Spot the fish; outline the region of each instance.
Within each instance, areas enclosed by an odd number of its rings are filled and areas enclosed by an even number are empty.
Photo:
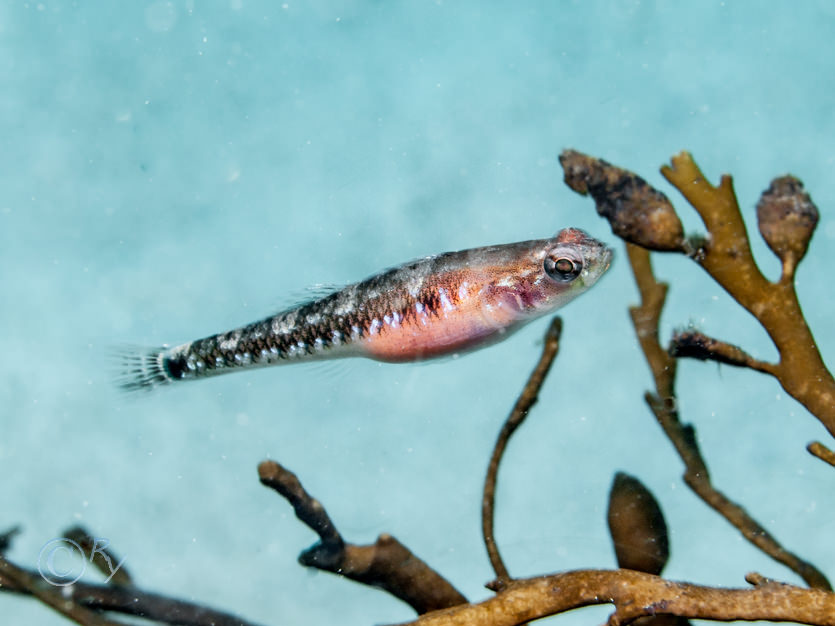
[[[250,324],[172,347],[132,349],[122,354],[122,374],[117,383],[126,391],[146,390],[183,381],[199,380],[222,374],[275,365],[349,357],[364,357],[388,363],[412,362],[467,352],[490,345],[507,337],[522,326],[557,309],[592,287],[611,265],[613,250],[578,228],[565,228],[551,238],[488,246],[430,256],[400,265]]]

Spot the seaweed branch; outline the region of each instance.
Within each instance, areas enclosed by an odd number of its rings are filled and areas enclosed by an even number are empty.
[[[109,620],[98,613],[64,596],[59,588],[50,586],[36,574],[17,567],[0,554],[0,586],[13,589],[25,590],[30,593],[43,603],[73,621],[84,626],[119,626],[123,623]]]
[[[524,421],[532,407],[537,401],[539,392],[558,352],[562,325],[561,317],[554,317],[546,333],[542,354],[499,434],[492,453],[485,479],[482,500],[482,530],[484,540],[490,561],[497,578],[490,584],[491,589],[496,590],[505,587],[511,578],[499,552],[494,536],[494,515],[496,483],[499,465],[511,436]]]
[[[716,362],[741,367],[746,367],[767,374],[776,375],[777,365],[756,359],[737,346],[710,337],[698,331],[688,330],[674,332],[669,349],[670,354],[675,357],[685,357],[700,360],[712,360]]]
[[[823,361],[811,332],[803,316],[794,285],[795,269],[805,252],[817,221],[817,210],[803,191],[801,182],[787,183],[787,177],[776,179],[762,197],[758,209],[758,220],[761,233],[769,246],[782,261],[783,272],[778,282],[772,283],[761,274],[753,258],[730,176],[723,175],[717,188],[708,182],[688,152],[683,152],[672,159],[671,166],[665,166],[660,172],[679,190],[700,215],[711,238],[697,261],[734,299],[757,319],[772,339],[780,357],[772,372],[786,391],[801,403],[824,424],[831,434],[835,435],[835,381]]]
[[[0,590],[10,592],[31,595],[77,623],[87,626],[121,626],[124,622],[111,620],[104,616],[104,612],[114,612],[143,618],[151,623],[166,624],[181,626],[258,626],[239,617],[211,609],[205,606],[129,587],[88,583],[80,581],[65,587],[54,587],[47,583],[38,572],[18,567],[0,555]]]
[[[340,575],[364,584],[381,588],[408,604],[419,614],[467,603],[467,599],[445,579],[391,535],[382,534],[373,545],[353,545],[345,542],[320,502],[309,495],[294,474],[274,461],[263,461],[258,468],[261,483],[283,496],[293,507],[298,518],[320,536],[320,542],[302,553],[299,558],[300,564]]]
[[[645,573],[626,570],[580,570],[512,582],[504,591],[481,603],[461,606],[428,614],[409,624],[416,626],[511,626],[591,605],[613,604],[615,609],[608,621],[609,626],[625,625],[641,617],[663,614],[690,618],[722,621],[745,620],[787,621],[822,626],[835,626],[835,594],[815,589],[807,589],[768,580],[758,575],[749,575],[748,580],[756,585],[751,589],[725,589],[670,581]]]
[[[698,445],[693,427],[682,423],[678,415],[675,390],[676,360],[672,355],[675,350],[663,350],[659,340],[659,322],[669,286],[654,279],[649,249],[627,241],[626,245],[631,268],[641,297],[641,304],[630,308],[630,313],[638,339],[655,381],[655,392],[646,394],[645,399],[661,427],[674,446],[685,465],[684,481],[698,496],[739,530],[745,538],[771,557],[794,571],[813,587],[830,590],[831,586],[826,578],[817,568],[786,549],[739,505],[731,500],[712,485],[708,469]],[[655,198],[660,193],[652,189],[646,182],[630,172],[610,165],[604,161],[571,152],[561,156],[568,185],[577,190],[577,181],[589,179],[598,180],[593,197],[599,206],[614,202],[613,198],[621,197],[623,188],[631,189],[630,197],[617,201],[621,215],[641,214],[646,197]],[[744,353],[731,351],[721,347],[726,360],[745,358]],[[654,231],[651,226],[637,234],[645,243],[650,240]],[[735,226],[722,223],[722,227],[736,237],[741,223]],[[726,197],[724,207],[730,201]]]
[[[0,534],[0,556],[8,549],[11,544],[14,537],[21,533],[21,529],[19,526],[15,526]]]
[[[835,466],[835,452],[827,448],[819,442],[816,441],[811,443],[807,446],[807,450],[813,455],[833,466]]]
[[[94,536],[83,527],[77,525],[64,530],[62,535],[65,539],[75,541],[85,553],[90,555],[92,564],[105,576],[112,585],[131,586],[133,582],[131,577],[123,563],[114,553],[105,546],[99,545]],[[120,564],[114,569],[113,563]]]
[[[663,298],[659,302],[641,288],[642,306],[630,308],[638,336],[643,344],[652,342],[647,358],[656,380],[662,379],[662,387],[657,387],[655,393],[647,393],[645,399],[666,435],[671,441],[685,465],[684,481],[698,496],[739,530],[745,538],[771,557],[794,571],[813,587],[830,590],[831,586],[826,578],[817,568],[781,546],[779,542],[741,507],[712,485],[707,466],[699,448],[693,426],[680,422],[674,388],[675,376],[675,360],[662,350],[658,340],[658,324]],[[649,258],[649,251],[627,243],[633,272],[639,285],[650,288],[652,294],[659,292],[651,286],[662,284],[655,281]],[[648,308],[645,304],[647,297],[652,302]]]
[[[740,348],[696,333],[683,333],[675,336],[671,349],[674,355],[715,360],[724,363],[751,368],[775,376],[786,391],[807,408],[835,437],[835,379],[826,367],[801,310],[794,285],[795,270],[805,253],[818,220],[818,212],[799,180],[788,176],[775,179],[761,197],[757,212],[759,230],[770,248],[782,261],[782,275],[776,283],[767,280],[756,265],[730,176],[723,175],[718,186],[710,185],[688,152],[679,153],[661,172],[684,196],[699,214],[707,230],[706,239],[684,239],[677,214],[668,199],[635,174],[574,151],[565,151],[560,157],[567,185],[579,193],[592,195],[597,204],[598,212],[609,220],[614,232],[626,241],[650,250],[682,252],[689,255],[741,305],[758,320],[770,337],[780,356],[779,363],[768,363],[754,359]]]

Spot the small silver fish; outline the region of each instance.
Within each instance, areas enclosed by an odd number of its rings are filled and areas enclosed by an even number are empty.
[[[440,254],[395,267],[327,295],[249,325],[173,347],[137,351],[124,355],[124,374],[119,386],[127,390],[149,389],[161,385],[254,368],[288,363],[357,356],[389,362],[417,361],[475,349],[497,342],[529,321],[554,311],[592,286],[611,265],[612,249],[578,229],[566,228],[552,238]]]

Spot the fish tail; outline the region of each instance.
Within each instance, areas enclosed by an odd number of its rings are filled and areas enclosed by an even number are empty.
[[[157,348],[127,347],[117,350],[115,354],[118,364],[118,371],[116,383],[122,390],[130,392],[139,391],[149,391],[155,388],[166,385],[176,380],[167,364],[168,359],[167,355],[168,349],[163,347]]]

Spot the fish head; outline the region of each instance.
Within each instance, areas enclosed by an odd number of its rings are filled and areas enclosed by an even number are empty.
[[[522,256],[522,262],[514,274],[514,280],[505,283],[509,288],[503,293],[504,306],[512,308],[519,321],[541,316],[559,308],[593,286],[610,267],[613,256],[612,249],[578,228],[565,228],[550,239],[527,242],[527,253]]]

